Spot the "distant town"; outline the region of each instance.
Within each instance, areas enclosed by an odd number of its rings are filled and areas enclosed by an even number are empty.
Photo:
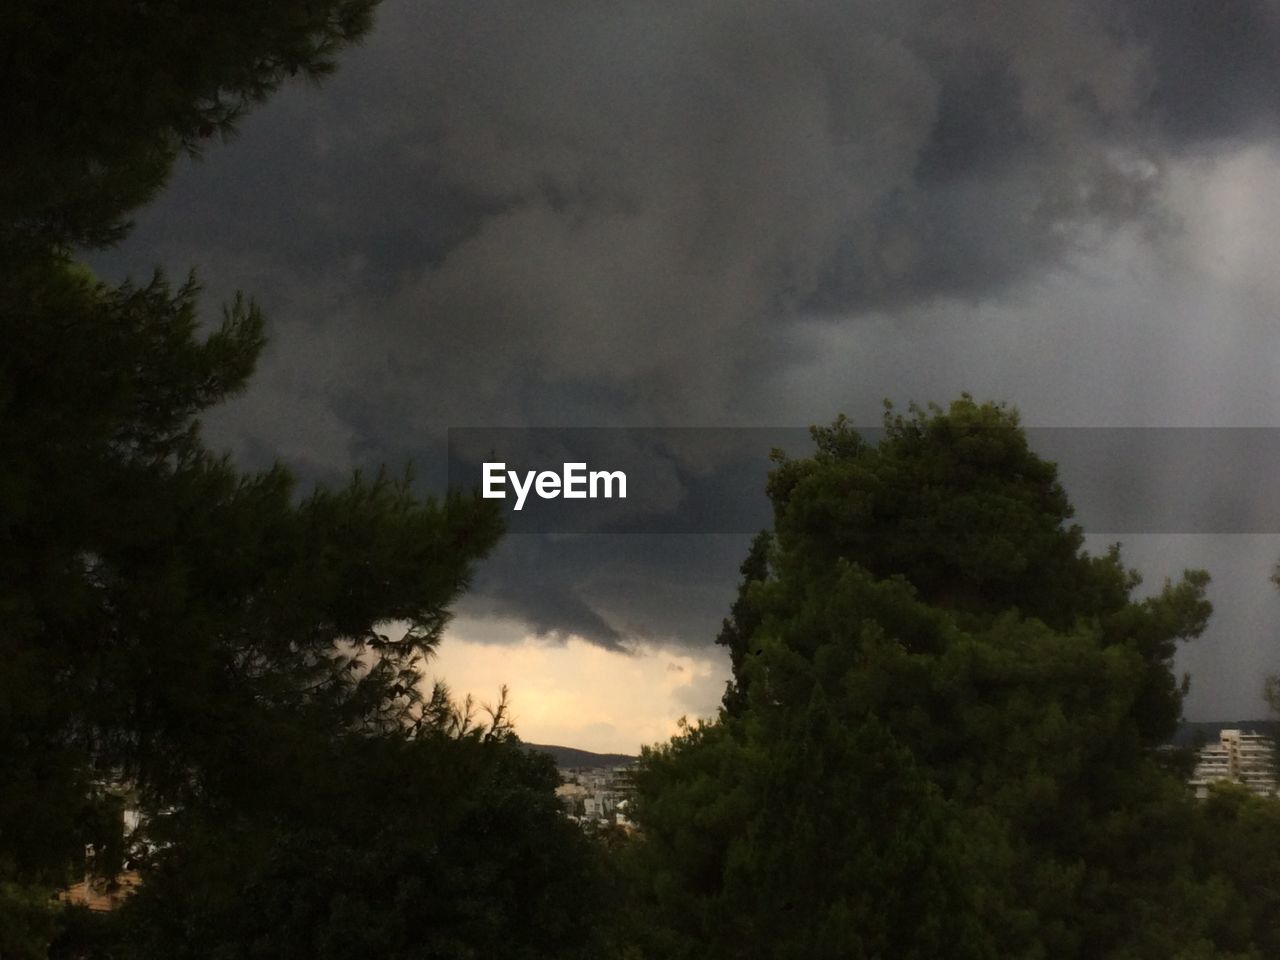
[[[547,745],[525,744],[527,749],[552,755],[560,771],[561,783],[556,792],[567,817],[590,830],[609,823],[630,832],[635,829],[629,813],[634,793],[632,774],[637,757],[623,754],[597,754],[574,748]]]
[[[1277,778],[1275,722],[1255,721],[1234,726],[1222,723],[1184,724],[1171,747],[1196,750],[1196,763],[1187,783],[1198,799],[1207,799],[1211,785],[1221,783],[1239,784],[1258,796],[1280,796],[1280,782]],[[528,749],[551,754],[560,770],[561,784],[556,791],[567,816],[587,828],[611,823],[630,831],[635,829],[629,813],[633,795],[632,769],[638,757],[619,754],[599,754],[568,747],[526,744]]]

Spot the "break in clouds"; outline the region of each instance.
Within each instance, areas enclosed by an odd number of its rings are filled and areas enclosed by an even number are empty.
[[[272,317],[274,341],[251,391],[207,426],[248,465],[282,458],[308,479],[338,479],[354,465],[413,460],[433,483],[448,425],[801,425],[845,411],[873,422],[880,398],[946,401],[963,389],[1020,405],[1028,421],[1079,426],[1274,422],[1280,391],[1267,351],[1280,349],[1268,324],[1280,294],[1264,264],[1280,209],[1248,194],[1280,173],[1273,149],[1280,89],[1280,8],[1268,2],[1184,0],[903,0],[899,2],[385,2],[373,35],[320,91],[294,87],[246,120],[237,147],[186,166],[103,271],[201,268],[212,296],[251,290]],[[589,545],[513,537],[483,571],[469,609],[515,618],[541,634],[576,634],[618,650],[643,637],[708,644],[731,596],[740,545],[672,546],[674,540]],[[1223,202],[1239,202],[1260,242],[1233,254],[1214,246]]]

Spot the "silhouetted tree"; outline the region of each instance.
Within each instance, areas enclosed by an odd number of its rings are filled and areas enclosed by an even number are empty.
[[[127,217],[162,188],[177,157],[198,154],[212,138],[230,134],[243,114],[293,76],[319,79],[334,70],[336,55],[368,32],[378,0],[235,0],[213,4],[184,0],[10,0],[0,7],[0,86],[6,91],[0,113],[6,148],[0,152],[0,255],[20,246],[95,246],[117,241],[127,229]]]
[[[1194,846],[1203,822],[1184,785],[1156,749],[1179,717],[1182,688],[1171,676],[1175,642],[1201,633],[1209,614],[1200,571],[1144,600],[1131,596],[1139,581],[1113,550],[1098,558],[1087,555],[1054,467],[1031,452],[1014,412],[965,397],[950,406],[887,416],[881,442],[864,442],[843,419],[813,432],[817,451],[805,460],[778,459],[767,486],[774,506],[774,532],[753,544],[738,602],[721,638],[730,648],[735,676],[719,722],[689,729],[666,746],[647,752],[639,773],[636,815],[644,830],[634,870],[651,929],[636,935],[654,957],[1205,957],[1228,910],[1212,892],[1225,878],[1206,879]],[[1220,946],[1246,951],[1259,945],[1247,936]]]
[[[560,956],[584,938],[582,922],[570,922],[568,890],[593,866],[584,839],[558,816],[554,770],[512,743],[501,708],[488,727],[473,727],[423,669],[474,566],[501,534],[498,511],[473,497],[419,498],[406,477],[357,475],[346,487],[301,495],[287,469],[246,474],[203,444],[199,417],[245,387],[265,342],[264,319],[251,301],[237,298],[211,328],[200,323],[196,282],[105,285],[72,258],[75,248],[113,243],[125,233],[129,214],[161,188],[178,156],[194,153],[294,74],[318,78],[370,27],[374,0],[289,0],[222,4],[19,0],[0,9],[0,80],[5,86],[0,157],[0,715],[0,956],[42,958],[55,926],[47,895],[83,870],[85,843],[95,847],[94,868],[109,876],[130,856],[144,874],[136,903],[104,920],[73,915],[55,949],[71,956],[447,956]],[[114,784],[123,786],[144,814],[144,836],[125,841]]]

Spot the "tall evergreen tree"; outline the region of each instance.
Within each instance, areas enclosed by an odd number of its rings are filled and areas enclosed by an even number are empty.
[[[1014,412],[965,397],[950,406],[887,416],[881,442],[864,442],[843,419],[814,432],[814,456],[779,460],[767,487],[774,505],[774,531],[752,546],[740,595],[720,639],[729,646],[735,675],[720,719],[647,754],[637,779],[645,840],[637,849],[640,883],[656,927],[652,954],[711,957],[1187,957],[1212,955],[1226,912],[1195,855],[1199,812],[1157,748],[1178,720],[1183,687],[1172,679],[1171,659],[1178,640],[1199,635],[1210,615],[1199,570],[1143,600],[1133,596],[1139,581],[1114,551],[1088,556],[1053,466],[1031,452]],[[1250,937],[1217,945],[1248,955]]]
[[[558,815],[553,768],[523,753],[499,718],[488,728],[469,728],[442,686],[427,684],[424,667],[474,566],[500,536],[499,513],[473,497],[418,498],[406,478],[356,476],[347,487],[302,495],[284,467],[247,475],[205,446],[199,430],[203,412],[244,388],[265,341],[264,320],[252,302],[240,298],[202,335],[196,282],[105,285],[72,258],[77,248],[110,244],[125,234],[129,214],[161,188],[175,160],[232,131],[237,118],[294,74],[318,79],[369,28],[375,0],[289,0],[222,4],[19,0],[0,9],[0,78],[5,84],[0,165],[0,622],[0,956],[43,958],[55,928],[47,894],[81,874],[86,843],[94,845],[94,867],[109,878],[128,856],[144,871],[137,901],[101,923],[79,922],[61,933],[55,949],[68,956],[480,956],[504,947],[519,957],[565,956],[585,935],[567,908],[594,868],[586,842]],[[144,837],[122,837],[118,788],[126,789],[143,814]]]
[[[496,541],[501,521],[489,505],[454,495],[442,502],[414,498],[405,480],[358,477],[344,489],[299,498],[284,468],[247,476],[204,447],[198,429],[199,413],[244,385],[262,341],[262,319],[248,302],[233,303],[217,331],[198,338],[194,285],[109,288],[70,264],[55,260],[26,268],[24,314],[8,316],[8,350],[0,364],[0,444],[10,453],[0,470],[5,513],[0,550],[0,649],[6,666],[0,684],[0,861],[10,879],[58,886],[81,857],[86,842],[122,854],[99,784],[127,783],[144,810],[269,807],[322,772],[348,777],[328,756],[339,744],[437,729],[447,713],[423,688],[423,659],[430,654],[473,565]],[[99,868],[111,873],[120,855],[99,858]],[[383,626],[392,621],[409,625],[403,637]]]

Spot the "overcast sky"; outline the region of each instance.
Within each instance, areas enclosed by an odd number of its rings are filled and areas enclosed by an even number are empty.
[[[877,423],[882,399],[948,402],[961,391],[1017,405],[1027,424],[1049,426],[1280,426],[1280,5],[1264,0],[903,0],[870,2],[526,0],[386,0],[375,31],[323,87],[292,86],[245,120],[237,140],[183,166],[123,247],[97,262],[111,276],[200,267],[212,306],[238,288],[254,294],[270,316],[272,341],[251,391],[209,420],[209,438],[251,468],[280,458],[309,480],[340,480],[353,466],[414,460],[427,478],[438,477],[448,426],[801,426],[847,412],[856,422]],[[728,670],[712,640],[733,593],[744,537],[559,538],[511,536],[483,570],[440,652],[439,673],[483,698],[507,681],[525,739],[628,752],[669,732],[677,715],[712,713]],[[1129,557],[1154,583],[1190,564],[1210,568],[1217,611],[1211,632],[1180,656],[1192,676],[1191,719],[1260,716],[1262,674],[1280,669],[1280,598],[1267,582],[1280,537],[1123,536]]]

